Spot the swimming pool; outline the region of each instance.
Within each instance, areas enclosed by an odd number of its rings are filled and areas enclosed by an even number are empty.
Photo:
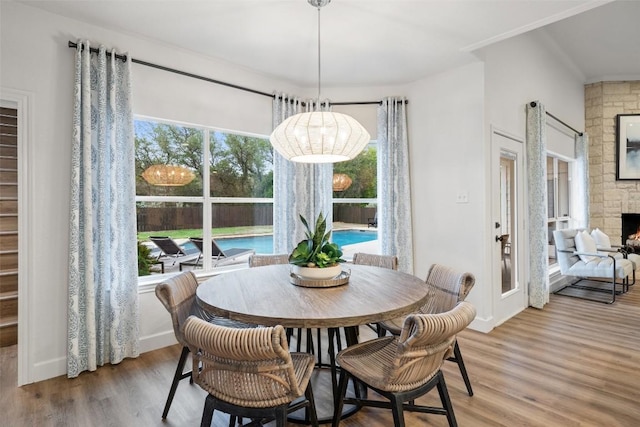
[[[233,248],[246,248],[255,249],[256,253],[262,253],[269,254],[273,253],[273,235],[263,235],[261,236],[238,237],[226,238],[216,238],[216,242],[218,243],[222,250]],[[377,231],[357,230],[337,230],[332,232],[332,240],[341,247],[347,245],[377,240]]]

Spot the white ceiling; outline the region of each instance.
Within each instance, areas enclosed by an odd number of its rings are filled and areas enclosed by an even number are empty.
[[[544,0],[334,0],[321,10],[322,86],[361,86],[402,84],[476,60],[471,51],[503,39],[542,27],[570,57],[587,81],[595,81],[601,77],[630,76],[640,80],[640,25],[640,1]],[[287,80],[301,86],[315,86],[318,80],[317,47],[317,10],[304,0],[217,0],[201,1],[179,0],[116,1],[92,0],[70,1],[46,0],[15,0],[23,3],[92,24],[152,39],[234,63],[263,74]],[[134,57],[144,60],[144,53],[136,53]],[[108,45],[109,40],[94,40]],[[179,68],[177,64],[163,64]]]

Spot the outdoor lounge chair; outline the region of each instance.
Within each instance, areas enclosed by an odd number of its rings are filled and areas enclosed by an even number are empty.
[[[368,228],[372,227],[377,228],[378,222],[377,215],[377,211],[374,215],[374,217],[370,218],[367,219],[368,223]]]
[[[174,265],[176,260],[181,256],[186,256],[187,254],[182,247],[179,246],[171,237],[165,236],[153,236],[148,238],[161,250],[157,257],[155,261],[159,261],[160,258],[164,256],[169,257],[174,259],[172,265]],[[164,263],[162,266],[164,267]]]
[[[230,262],[244,255],[254,254],[256,250],[245,248],[231,248],[223,251],[212,237],[212,256],[214,260],[213,266],[220,266]],[[181,272],[183,266],[190,266],[197,267],[202,266],[203,244],[203,239],[193,237],[188,239],[195,245],[199,252],[198,257],[194,260],[181,262],[179,268]]]

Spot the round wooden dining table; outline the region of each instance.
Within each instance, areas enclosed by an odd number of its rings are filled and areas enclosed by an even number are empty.
[[[290,275],[291,265],[285,264],[244,269],[217,275],[199,285],[196,292],[198,304],[205,310],[217,315],[244,322],[268,326],[279,325],[292,328],[339,328],[368,324],[403,316],[415,311],[427,301],[427,290],[424,281],[412,275],[385,268],[359,265],[343,264],[343,271],[350,272],[349,283],[340,286],[316,288],[293,285]]]
[[[424,281],[412,275],[389,269],[370,266],[343,264],[342,271],[350,273],[348,283],[340,286],[314,288],[294,285],[291,275],[291,265],[286,264],[250,268],[217,275],[201,283],[196,290],[197,302],[205,310],[216,315],[252,324],[267,326],[281,325],[287,328],[316,328],[329,330],[329,344],[332,348],[332,332],[344,327],[347,345],[357,342],[357,326],[404,316],[415,311],[426,302],[428,295]],[[318,374],[312,380],[318,416],[322,423],[331,422],[333,415],[333,394],[337,388],[335,363],[332,359],[332,384],[328,384],[320,377],[321,369],[316,370]],[[345,405],[342,419],[357,411],[357,407]],[[304,419],[295,414],[290,416],[291,421],[304,423]],[[323,393],[317,389],[331,390]]]

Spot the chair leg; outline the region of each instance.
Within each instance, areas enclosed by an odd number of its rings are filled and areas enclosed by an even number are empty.
[[[454,414],[452,405],[445,381],[442,371],[440,371],[436,374],[439,378],[438,379],[437,387],[444,410],[445,409],[448,422],[450,427],[457,427],[457,422]]]
[[[208,395],[205,400],[205,403],[201,423],[201,427],[211,427],[213,417],[214,407],[214,399],[215,399],[212,395]]]
[[[405,427],[403,408],[403,403],[402,399],[398,396],[394,394],[391,398],[391,402],[392,410],[394,421],[394,427]]]
[[[306,420],[309,421],[312,427],[318,427],[318,421],[313,392],[311,382],[309,382],[305,391],[305,396],[309,402],[308,407]]]
[[[347,388],[349,375],[343,370],[340,375],[339,386],[338,385],[339,392],[334,395],[334,413],[333,418],[332,427],[338,427],[339,425],[344,403],[344,399],[346,395]]]
[[[181,355],[176,369],[170,391],[166,401],[162,416],[162,419],[166,419],[167,416],[180,380],[187,377],[186,376],[192,377],[190,373],[184,374],[183,371],[188,355],[190,351],[188,347],[184,346],[182,349]]]
[[[454,356],[453,361],[455,361],[458,365],[463,379],[468,392],[468,396],[473,396],[473,392],[472,388],[461,353],[457,340],[456,339],[453,351],[454,351]]]
[[[281,405],[281,406],[275,409],[275,413],[276,427],[286,427],[287,425],[287,405]]]

